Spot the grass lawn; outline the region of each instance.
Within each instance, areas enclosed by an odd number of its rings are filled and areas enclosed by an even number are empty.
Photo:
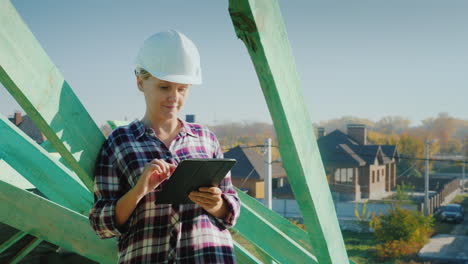
[[[458,195],[450,202],[453,203],[457,203],[462,205],[465,211],[465,213],[468,209],[468,194],[466,194],[460,195],[462,194]]]
[[[343,236],[348,254],[350,259],[357,264],[375,264],[379,263],[384,264],[414,264],[423,263],[416,255],[400,259],[383,260],[376,256],[376,248],[377,242],[372,233],[361,233],[349,231],[342,231]]]

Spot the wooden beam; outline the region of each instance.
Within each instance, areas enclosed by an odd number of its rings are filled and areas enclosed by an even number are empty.
[[[43,240],[38,238],[34,237],[30,242],[13,257],[8,263],[13,264],[15,264],[19,262],[28,254],[40,244]]]
[[[128,125],[131,122],[127,121],[110,120],[107,121],[107,122],[111,129],[113,130],[120,126]]]
[[[311,249],[308,243],[308,236],[301,230],[297,227],[293,227],[292,223],[277,214],[267,209],[254,199],[243,193],[239,190],[237,190],[242,202],[242,207],[241,214],[234,228],[233,229],[238,230],[247,240],[261,248],[266,252],[276,261],[282,263],[317,263],[317,259],[309,250]],[[289,224],[284,223],[289,222]]]
[[[282,216],[275,212],[269,209],[259,202],[254,198],[246,194],[237,188],[235,188],[243,205],[245,205],[242,210],[246,210],[259,215],[266,225],[274,225],[277,230],[286,236],[285,239],[295,241],[301,247],[309,252],[314,255],[315,254],[309,240],[310,240],[308,234],[290,221],[286,219]],[[265,239],[261,236],[255,239]],[[245,222],[250,222],[247,218]],[[241,211],[241,218],[243,216]]]
[[[0,152],[0,180],[15,186],[16,187],[25,190],[29,190],[37,188],[29,182],[29,181],[19,174],[9,165],[3,160]],[[17,177],[11,177],[11,173],[17,175]]]
[[[34,194],[20,189],[6,183],[0,181],[0,215],[0,222],[4,223],[39,238],[79,254],[100,263],[117,263],[117,245],[115,239],[100,239],[93,231],[90,227],[88,218],[84,216]]]
[[[318,148],[316,142],[312,125],[312,121],[309,117],[307,108],[304,102],[301,88],[294,60],[283,21],[277,1],[273,0],[229,0],[229,11],[237,35],[245,44],[255,67],[274,125],[279,140],[280,152],[287,175],[304,220],[311,243],[319,263],[331,263],[340,264],[349,262],[340,230],[329,188]]]
[[[52,62],[13,6],[8,0],[0,1],[0,81],[52,144],[91,192],[93,190],[92,167],[104,138],[99,129],[74,93],[57,68]],[[91,133],[94,137],[88,137]]]
[[[27,233],[25,232],[19,231],[11,237],[6,241],[1,244],[0,247],[0,254],[2,253],[13,245],[18,241],[22,239],[23,237],[27,235]]]
[[[235,247],[236,262],[244,264],[257,263],[262,263],[261,261],[247,250],[240,244],[235,241],[233,241],[233,243]]]
[[[49,154],[10,121],[0,114],[0,152],[3,160],[21,175],[9,175],[8,178],[17,178],[24,177],[30,182],[49,199],[59,204],[87,216],[93,202],[93,195],[82,185],[80,185],[79,180],[76,175],[62,164],[49,156]]]

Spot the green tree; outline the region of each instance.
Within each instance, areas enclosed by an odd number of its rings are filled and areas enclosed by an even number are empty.
[[[374,230],[374,233],[379,243],[377,250],[379,256],[393,258],[416,253],[428,240],[433,232],[433,220],[432,216],[425,216],[418,212],[414,212],[400,208],[398,205],[391,210],[389,214],[372,218],[371,226]]]

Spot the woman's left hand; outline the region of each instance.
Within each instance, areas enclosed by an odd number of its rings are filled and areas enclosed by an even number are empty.
[[[209,213],[216,217],[220,218],[224,218],[227,213],[227,208],[225,200],[221,197],[222,192],[220,188],[216,187],[202,187],[197,191],[193,191],[189,194],[189,198],[195,203],[199,205]]]

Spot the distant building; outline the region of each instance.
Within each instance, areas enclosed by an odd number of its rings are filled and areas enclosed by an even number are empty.
[[[237,146],[224,153],[224,158],[232,158],[238,161],[231,171],[231,178],[234,185],[254,198],[264,198],[264,157],[250,148],[244,148],[240,146]],[[272,182],[273,196],[276,189],[280,188],[286,185],[288,185],[285,171],[281,165],[281,163],[272,163]]]
[[[396,163],[398,160],[398,153],[395,145],[376,145],[368,144],[367,139],[367,129],[365,125],[357,124],[351,124],[347,126],[347,135],[338,129],[327,135],[324,128],[318,128],[318,137],[317,141],[318,145],[329,183],[334,199],[342,201],[344,200],[377,199],[387,196],[389,191],[394,190],[396,183]]]
[[[12,118],[7,118],[26,134],[31,138],[37,142],[39,144],[43,143],[46,139],[43,135],[39,129],[27,115],[22,115],[20,111],[15,111],[15,112]]]
[[[187,114],[186,117],[186,122],[193,123],[195,122],[195,115],[191,114]]]

